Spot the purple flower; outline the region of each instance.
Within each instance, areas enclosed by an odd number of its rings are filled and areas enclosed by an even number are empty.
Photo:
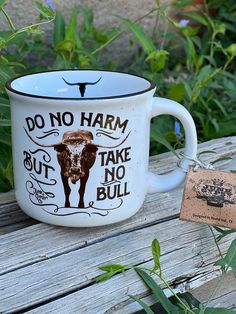
[[[181,21],[180,19],[179,26],[180,27],[182,27],[180,28],[187,26],[189,24],[189,20],[183,19]]]
[[[177,121],[175,121],[175,133],[178,137],[182,138],[183,137],[183,133],[182,135],[180,128],[181,130],[180,123]]]
[[[55,6],[52,2],[51,0],[46,0],[46,4],[45,5],[49,8],[54,11],[55,10]]]

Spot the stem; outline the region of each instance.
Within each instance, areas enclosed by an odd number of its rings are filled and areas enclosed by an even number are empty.
[[[125,32],[125,30],[121,30],[123,31],[120,31],[112,37],[105,43],[96,49],[90,54],[93,55],[99,52],[104,48],[107,46],[121,35]],[[151,9],[151,10],[141,17],[135,20],[134,23],[136,23],[140,21],[154,12],[159,10],[159,8],[153,8],[155,9]]]
[[[221,258],[223,258],[223,255],[221,251],[218,243],[216,239],[216,237],[214,233],[213,228],[210,226],[208,226],[211,232],[214,239],[215,244],[217,248]]]
[[[11,35],[5,40],[4,45],[5,45],[17,36],[18,34],[26,32],[33,28],[43,25],[50,23],[54,20],[55,16],[49,20],[46,21],[33,24],[31,26],[27,26],[22,28],[15,32]]]
[[[105,43],[93,51],[92,51],[91,55],[97,54],[99,52],[104,48],[107,46],[121,35],[124,31],[123,29],[122,31],[120,31],[115,35],[112,37]]]
[[[212,293],[211,294],[206,303],[204,306],[204,309],[206,309],[209,303],[213,297],[216,293],[216,292],[221,285],[222,282],[224,278],[224,274],[222,274]],[[228,269],[229,268],[226,268],[226,272]]]
[[[188,313],[195,314],[190,308],[186,306],[186,305],[178,296],[175,292],[166,281],[162,276],[160,276],[156,273],[155,273],[165,285],[166,287],[173,295],[186,310]]]
[[[227,70],[226,69],[231,62],[233,60],[234,56],[231,56],[227,61],[224,66],[223,69],[223,70]]]
[[[164,30],[163,37],[162,41],[160,45],[160,49],[163,49],[165,43],[166,37],[166,36],[168,29],[169,24],[165,22],[164,26]]]
[[[142,267],[142,269],[147,271],[150,272],[154,273],[164,284],[166,287],[179,302],[189,314],[195,314],[190,308],[186,306],[186,305],[178,296],[168,283],[162,276],[161,271],[159,272],[161,273],[157,273],[157,272],[145,267]],[[136,268],[135,266],[134,269]]]
[[[214,55],[214,51],[213,46],[216,34],[215,35],[214,31],[211,39],[210,52],[210,56],[212,59]]]
[[[10,27],[13,32],[15,31],[15,27],[12,21],[11,20],[10,16],[8,15],[6,11],[2,8],[1,9],[1,10],[5,17]]]

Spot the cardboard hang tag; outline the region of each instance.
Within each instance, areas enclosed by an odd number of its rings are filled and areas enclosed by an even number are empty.
[[[186,179],[180,215],[180,219],[194,222],[220,226],[230,228],[236,228],[236,174],[221,171],[198,168],[195,172],[191,166]]]

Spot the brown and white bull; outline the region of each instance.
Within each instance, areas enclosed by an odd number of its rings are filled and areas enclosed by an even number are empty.
[[[87,181],[89,177],[90,171],[95,162],[98,148],[115,148],[123,144],[129,135],[129,134],[125,137],[123,141],[117,145],[113,146],[104,146],[93,143],[93,134],[89,131],[83,130],[69,131],[64,133],[61,143],[55,144],[45,145],[37,142],[33,139],[25,129],[28,136],[34,143],[42,147],[52,147],[56,150],[58,162],[61,168],[61,179],[63,184],[65,196],[65,207],[70,207],[70,200],[69,200],[71,189],[69,185],[69,178],[73,184],[80,180],[79,197],[78,208],[84,208],[84,195]]]

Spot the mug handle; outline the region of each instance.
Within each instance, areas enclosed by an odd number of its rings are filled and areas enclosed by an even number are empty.
[[[181,161],[181,168],[179,167],[172,171],[166,174],[157,175],[150,172],[148,172],[148,193],[166,192],[175,188],[181,184],[184,180],[186,176],[186,171],[182,170],[187,168],[191,163],[190,159],[195,159],[197,152],[197,137],[196,128],[193,120],[191,116],[187,110],[183,106],[176,102],[172,100],[167,99],[158,97],[154,97],[153,102],[151,114],[151,118],[159,115],[166,114],[172,115],[178,119],[179,119],[183,126],[185,131],[185,141],[184,156],[188,156],[188,159],[184,157]]]

